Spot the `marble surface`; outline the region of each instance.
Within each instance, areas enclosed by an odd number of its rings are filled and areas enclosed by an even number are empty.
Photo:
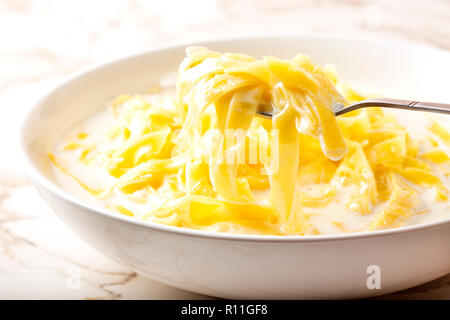
[[[439,0],[427,1],[309,0],[305,1],[253,0],[130,1],[85,0],[73,1],[49,0],[1,0],[0,5],[0,171],[0,299],[196,299],[205,297],[156,283],[118,265],[86,245],[61,223],[29,183],[22,169],[20,150],[18,142],[20,124],[25,112],[36,99],[66,76],[84,67],[110,59],[180,40],[186,41],[215,36],[227,36],[243,34],[300,33],[330,33],[412,41],[450,50],[450,1]],[[391,299],[450,299],[450,274],[427,284],[385,297]]]

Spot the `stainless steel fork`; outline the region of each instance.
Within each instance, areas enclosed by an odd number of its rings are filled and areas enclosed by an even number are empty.
[[[403,100],[384,98],[376,98],[374,99],[369,99],[363,100],[353,104],[346,106],[339,103],[335,104],[333,109],[336,116],[338,116],[357,109],[369,107],[382,107],[400,109],[420,111],[425,111],[439,113],[450,114],[450,104],[437,103],[427,102],[423,102],[408,100]],[[258,108],[256,113],[261,116],[271,118],[276,112],[276,110],[267,110],[267,106],[266,108]]]

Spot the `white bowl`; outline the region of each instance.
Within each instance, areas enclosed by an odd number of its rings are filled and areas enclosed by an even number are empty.
[[[215,297],[252,299],[267,298],[282,299],[305,298],[353,298],[380,295],[418,285],[450,273],[450,218],[443,221],[390,230],[339,235],[313,236],[263,236],[222,234],[178,228],[142,221],[90,206],[57,186],[51,174],[47,153],[64,130],[102,106],[104,102],[121,93],[141,93],[169,73],[174,72],[184,55],[184,45],[154,50],[97,67],[72,77],[48,94],[33,107],[24,124],[22,140],[28,174],[37,188],[59,217],[83,239],[98,251],[143,275],[169,285]],[[387,96],[409,98],[426,98],[437,101],[449,101],[448,80],[450,73],[450,54],[440,50],[413,45],[331,37],[258,37],[201,42],[194,45],[205,45],[214,50],[246,53],[259,56],[268,55],[289,58],[299,52],[306,53],[318,64],[335,63],[343,80],[382,92]],[[367,282],[371,265],[379,266],[381,273],[381,289],[368,289]]]

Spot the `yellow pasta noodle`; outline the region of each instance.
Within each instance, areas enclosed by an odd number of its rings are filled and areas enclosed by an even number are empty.
[[[112,194],[119,195],[107,206],[119,213],[165,224],[196,229],[282,235],[319,233],[311,221],[310,208],[325,208],[333,202],[342,202],[349,215],[369,216],[366,230],[399,226],[412,215],[424,212],[420,188],[430,189],[436,202],[448,201],[449,191],[435,170],[449,163],[449,153],[439,145],[449,144],[450,133],[446,126],[434,121],[430,128],[430,147],[425,151],[395,119],[378,108],[361,109],[336,118],[332,106],[338,102],[344,104],[365,98],[348,86],[339,82],[336,69],[330,65],[323,67],[314,64],[307,56],[300,54],[289,60],[266,57],[259,59],[242,54],[220,53],[197,47],[187,49],[187,55],[179,66],[175,95],[157,102],[138,95],[121,95],[112,104],[116,118],[108,133],[106,147],[89,141],[90,135],[83,133],[66,144],[63,153],[78,152],[82,165],[103,167],[112,178],[112,182],[99,191],[88,187],[77,178],[78,182],[95,196],[106,198]],[[255,116],[256,108],[273,108],[277,111],[271,120]],[[140,207],[140,213],[120,201],[121,197]],[[52,162],[66,172],[70,172],[51,155]],[[348,190],[348,196],[337,199],[342,189]],[[333,224],[344,230],[340,221]]]

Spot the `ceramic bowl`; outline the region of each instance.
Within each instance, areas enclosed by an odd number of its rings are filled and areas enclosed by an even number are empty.
[[[76,75],[60,85],[35,104],[26,118],[23,128],[22,142],[28,174],[36,187],[62,221],[90,245],[101,253],[142,275],[172,286],[215,297],[252,299],[267,298],[275,299],[318,298],[359,298],[385,294],[415,286],[450,273],[450,218],[443,221],[389,230],[338,235],[302,236],[266,236],[225,234],[179,228],[142,221],[93,206],[60,188],[53,178],[47,155],[58,138],[71,126],[103,106],[105,102],[122,93],[142,93],[159,80],[176,71],[185,53],[186,44],[157,49],[102,65]],[[291,37],[273,36],[206,41],[194,44],[206,46],[213,50],[245,53],[258,56],[267,55],[289,58],[300,52],[307,54],[318,64],[334,63],[343,80],[394,98],[421,99],[449,102],[448,79],[450,72],[450,54],[436,49],[411,44],[347,38],[306,36]],[[373,280],[379,276],[379,288]]]

